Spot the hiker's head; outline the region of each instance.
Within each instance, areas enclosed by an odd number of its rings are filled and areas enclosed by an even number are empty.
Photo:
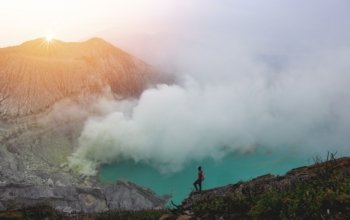
[[[200,166],[198,166],[198,170],[202,170],[202,167]]]

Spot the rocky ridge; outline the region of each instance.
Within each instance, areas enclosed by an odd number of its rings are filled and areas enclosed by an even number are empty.
[[[338,159],[328,159],[324,162],[317,163],[313,165],[293,169],[282,176],[277,176],[270,174],[257,177],[249,181],[232,184],[225,186],[202,191],[201,193],[191,193],[188,198],[183,201],[181,205],[175,207],[172,215],[164,215],[162,219],[252,219],[277,219],[281,218],[294,219],[310,219],[348,219],[350,208],[350,157],[345,157]],[[298,213],[298,210],[305,210]]]

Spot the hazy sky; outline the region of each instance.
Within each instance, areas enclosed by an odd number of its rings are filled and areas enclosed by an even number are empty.
[[[131,34],[135,32],[143,32],[150,33],[157,30],[156,25],[168,20],[176,14],[180,19],[183,18],[183,14],[189,14],[188,10],[192,10],[191,5],[183,1],[183,3],[177,3],[177,1],[143,0],[132,0],[128,1],[116,0],[101,0],[97,1],[89,0],[60,1],[56,0],[34,0],[28,1],[16,0],[12,1],[2,1],[0,9],[1,21],[0,26],[2,31],[1,44],[7,45],[42,36],[48,33],[53,33],[57,38],[65,40],[79,40],[95,36],[103,32],[104,37],[114,38],[118,36],[109,35],[104,32],[109,31],[121,31],[127,34]]]
[[[272,53],[288,53],[304,51],[310,49],[349,45],[350,33],[350,2],[346,0],[312,0],[308,1],[298,0],[289,0],[285,1],[277,0],[254,1],[238,0],[145,0],[77,0],[69,1],[47,0],[5,0],[0,2],[0,28],[1,32],[0,47],[17,44],[27,40],[40,37],[52,33],[56,38],[67,41],[79,41],[95,36],[100,36],[134,54],[156,64],[164,63],[164,54],[178,56],[179,47],[207,47],[216,50],[224,47],[239,46],[251,47],[255,50],[267,51],[267,49]]]

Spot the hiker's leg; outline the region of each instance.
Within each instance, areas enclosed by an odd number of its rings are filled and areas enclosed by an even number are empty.
[[[193,184],[196,190],[197,192],[198,190],[197,185],[198,181],[197,179]]]
[[[200,193],[202,190],[202,181],[200,179],[198,182],[199,188]]]

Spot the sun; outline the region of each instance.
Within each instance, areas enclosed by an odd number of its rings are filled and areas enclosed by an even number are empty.
[[[45,40],[48,42],[51,42],[53,39],[53,34],[48,34],[45,36]]]

